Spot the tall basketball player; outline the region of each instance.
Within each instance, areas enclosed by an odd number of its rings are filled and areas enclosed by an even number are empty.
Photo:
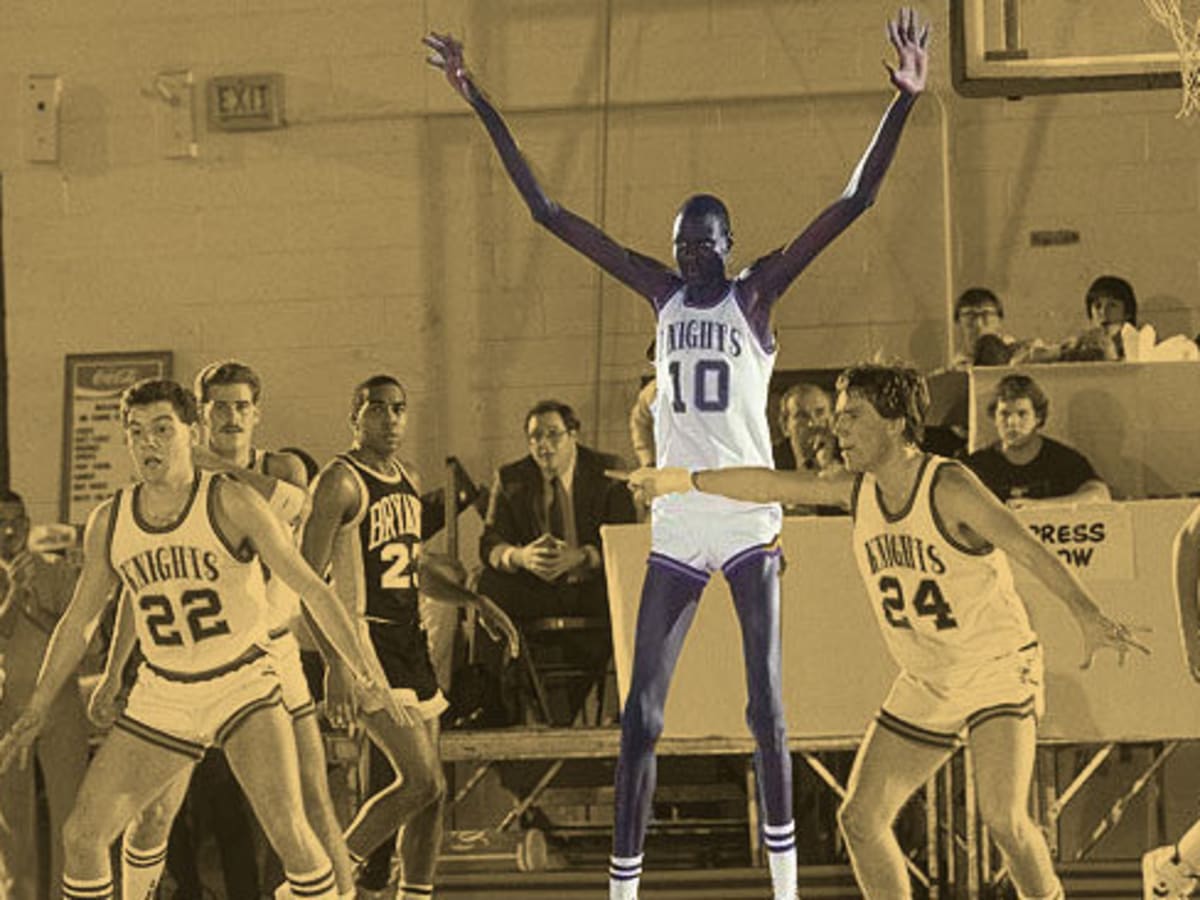
[[[263,564],[302,595],[316,622],[378,707],[392,704],[336,597],[304,562],[291,539],[256,491],[220,475],[196,470],[190,453],[198,438],[196,402],[189,391],[172,381],[152,380],[137,383],[122,395],[121,415],[138,482],[97,507],[85,528],[83,569],[71,603],[51,638],[35,690],[20,718],[0,742],[0,770],[29,745],[44,720],[46,708],[71,675],[84,652],[90,627],[118,588],[129,594],[144,658],[124,712],[92,762],[64,830],[65,861],[62,892],[65,900],[113,900],[108,848],[133,817],[195,763],[211,745],[221,747],[285,869],[292,892],[298,897],[337,900],[332,865],[304,816],[291,722],[280,705],[280,685],[266,646],[268,626]]]
[[[750,468],[692,471],[680,468],[637,470],[630,485],[654,495],[708,493],[748,502],[814,503],[847,506],[852,512],[855,555],[883,636],[901,671],[860,746],[839,816],[860,888],[868,900],[901,900],[912,895],[903,857],[890,825],[913,792],[928,780],[964,740],[972,748],[980,813],[1006,858],[1020,898],[1058,900],[1064,897],[1044,837],[1026,811],[1036,745],[1036,721],[1043,707],[1042,656],[1023,602],[1014,590],[1008,558],[1016,558],[1064,602],[1083,632],[1085,668],[1101,647],[1115,648],[1121,661],[1132,646],[1149,652],[1134,640],[1130,628],[1107,619],[1072,573],[962,465],[918,450],[929,400],[925,381],[914,369],[864,364],[847,370],[838,381],[836,430],[847,468],[831,475]]]
[[[409,711],[409,721],[401,723],[377,711],[359,708],[341,665],[332,662],[327,674],[326,705],[334,725],[347,724],[356,716],[393,767],[397,779],[364,802],[345,834],[354,861],[362,862],[403,826],[398,843],[403,868],[399,900],[428,900],[431,896],[442,829],[445,783],[438,752],[438,716],[448,705],[437,683],[420,614],[421,492],[415,471],[398,457],[407,426],[407,397],[400,381],[389,375],[377,375],[355,387],[351,408],[352,448],[337,457],[317,476],[312,511],[303,533],[302,552],[316,570],[331,572],[333,588],[358,623],[361,635],[375,653],[398,703]],[[491,601],[463,590],[454,601],[443,592],[437,599],[477,606],[483,622],[501,629],[514,647],[518,636],[509,618]]]
[[[261,419],[262,380],[256,371],[242,362],[229,360],[208,365],[196,375],[194,392],[199,402],[202,441],[193,451],[193,460],[204,469],[223,471],[259,490],[278,519],[295,534],[307,506],[307,474],[302,462],[294,455],[260,450],[254,446],[254,432]],[[270,653],[281,685],[283,706],[292,719],[305,810],[309,821],[333,863],[341,900],[354,897],[353,870],[329,792],[325,754],[314,705],[301,665],[299,647],[293,631],[300,619],[299,598],[277,578],[267,577],[267,598],[270,611]],[[162,871],[171,826],[188,791],[188,777],[183,777],[137,816],[123,836],[122,881],[125,900],[151,899]],[[120,678],[136,638],[126,604],[122,604],[105,672],[89,704],[93,717],[102,722],[115,717],[114,701],[120,688]]]
[[[677,270],[620,245],[590,223],[547,198],[502,119],[467,72],[461,44],[449,35],[429,34],[430,61],[477,113],[535,220],[651,303],[657,319],[655,435],[658,466],[718,467],[750,464],[771,465],[771,444],[765,404],[776,350],[770,321],[775,303],[811,261],[872,204],[894,154],[904,124],[925,83],[927,30],[912,11],[904,8],[887,29],[899,63],[888,71],[898,92],[842,195],[814,219],[800,235],[731,280],[725,270],[733,242],[728,212],[719,198],[703,194],[688,198],[675,217],[673,239]],[[764,832],[776,900],[792,900],[795,893],[795,831],[792,810],[791,761],[780,695],[779,580],[781,510],[777,503],[743,503],[694,495],[659,499],[652,509],[652,547],[639,610],[631,686],[622,716],[621,750],[616,773],[615,822],[609,896],[615,900],[636,898],[642,866],[642,851],[656,779],[655,746],[661,732],[667,688],[702,591],[712,573],[720,569],[728,581],[742,628],[748,698],[747,720],[757,743],[755,760],[766,805]]]

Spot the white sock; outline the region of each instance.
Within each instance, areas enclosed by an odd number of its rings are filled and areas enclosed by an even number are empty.
[[[775,900],[794,900],[797,892],[797,867],[795,845],[795,826],[794,820],[782,825],[763,824],[763,843],[768,852],[768,858]]]
[[[290,892],[289,896],[298,900],[338,900],[335,878],[332,865],[327,862],[323,868],[306,873],[286,873],[287,885]]]
[[[642,872],[643,853],[633,857],[610,857],[609,900],[637,900],[639,883]]]
[[[339,895],[338,900],[356,900],[357,892],[353,890],[345,894]]]
[[[122,897],[126,900],[152,900],[163,870],[167,853],[166,843],[157,848],[145,850],[132,846],[127,831],[123,836],[121,857]]]

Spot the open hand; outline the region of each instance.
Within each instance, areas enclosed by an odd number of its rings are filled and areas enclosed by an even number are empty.
[[[425,61],[443,72],[450,86],[466,100],[472,102],[474,90],[469,73],[466,68],[462,43],[450,34],[441,34],[431,32],[423,38],[423,42],[432,52]]]
[[[895,20],[887,22],[887,31],[889,39],[896,51],[898,60],[895,67],[885,62],[891,81],[896,88],[907,95],[915,95],[924,91],[926,80],[927,56],[927,46],[929,35],[929,25],[920,23],[916,11],[910,7],[902,7]]]
[[[1089,668],[1098,652],[1106,648],[1114,649],[1118,657],[1118,665],[1123,665],[1130,650],[1137,649],[1149,656],[1150,649],[1134,637],[1135,632],[1143,634],[1150,632],[1150,628],[1128,625],[1110,620],[1099,612],[1083,621],[1082,625],[1084,641],[1084,659],[1081,665],[1082,670]]]
[[[44,724],[45,714],[40,708],[29,705],[12,724],[7,732],[0,739],[0,774],[4,773],[16,759],[19,763],[22,768],[28,764],[28,753],[37,736]]]

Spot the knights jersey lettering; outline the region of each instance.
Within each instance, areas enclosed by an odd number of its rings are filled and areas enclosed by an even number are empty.
[[[340,528],[335,538],[331,565],[334,587],[343,600],[349,600],[358,615],[369,620],[411,625],[419,621],[417,564],[421,549],[421,500],[413,484],[402,469],[397,476],[389,476],[369,468],[348,455],[342,453],[330,465],[344,465],[359,483],[361,502],[355,517]]]
[[[1024,605],[1015,590],[1007,555],[994,547],[974,552],[948,537],[934,513],[931,498],[938,471],[954,462],[935,456],[925,456],[909,505],[894,516],[884,511],[873,474],[863,474],[855,488],[853,538],[855,556],[885,641],[900,667],[917,676],[934,677],[949,670],[1006,655],[1036,640]]]
[[[136,507],[141,485],[119,490],[114,497],[109,546],[110,563],[130,597],[141,651],[150,664],[164,670],[193,674],[213,670],[236,659],[256,644],[265,644],[267,637],[266,601],[262,566],[253,551],[230,548],[211,518],[220,476],[198,470],[190,499],[177,523],[159,528],[144,522]]]
[[[733,466],[773,466],[771,440],[766,414],[770,379],[776,352],[763,349],[740,308],[732,283],[726,295],[713,307],[699,308],[684,305],[685,289],[680,287],[658,313],[656,352],[655,438],[658,467],[717,468]]]

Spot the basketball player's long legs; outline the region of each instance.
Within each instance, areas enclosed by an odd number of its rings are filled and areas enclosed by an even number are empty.
[[[109,848],[131,818],[176,778],[193,767],[201,752],[199,747],[192,756],[152,744],[118,727],[110,733],[89,766],[72,812],[63,827],[64,854],[63,895],[66,899],[112,900],[113,892]]]
[[[689,574],[683,566],[652,558],[647,567],[638,616],[631,685],[621,719],[621,751],[616,771],[614,857],[625,859],[641,855],[656,782],[655,745],[661,733],[667,692],[685,638],[694,618],[706,578],[702,573]]]
[[[272,846],[282,862],[289,883],[295,895],[322,900],[336,900],[337,895],[331,861],[305,816],[291,720],[280,704],[254,711],[244,719],[226,740],[223,748],[230,765]]]
[[[1046,839],[1029,814],[1028,807],[1036,744],[1036,720],[1031,716],[1000,716],[981,723],[971,730],[969,740],[974,760],[979,812],[1008,863],[1011,877],[1022,898],[1060,898],[1062,889],[1055,872]]]
[[[916,790],[934,774],[952,752],[952,745],[939,746],[916,743],[876,723],[869,726],[855,760],[844,800],[838,812],[839,824],[846,841],[858,884],[866,900],[908,900],[911,896],[911,886],[902,851],[893,831],[893,824],[900,810]]]
[[[422,723],[404,726],[398,724],[381,710],[364,716],[363,721],[370,737],[387,757],[397,777],[389,787],[371,797],[358,811],[346,832],[346,842],[353,858],[363,859],[421,811],[432,805],[438,805],[445,792],[445,781],[430,734]]]

